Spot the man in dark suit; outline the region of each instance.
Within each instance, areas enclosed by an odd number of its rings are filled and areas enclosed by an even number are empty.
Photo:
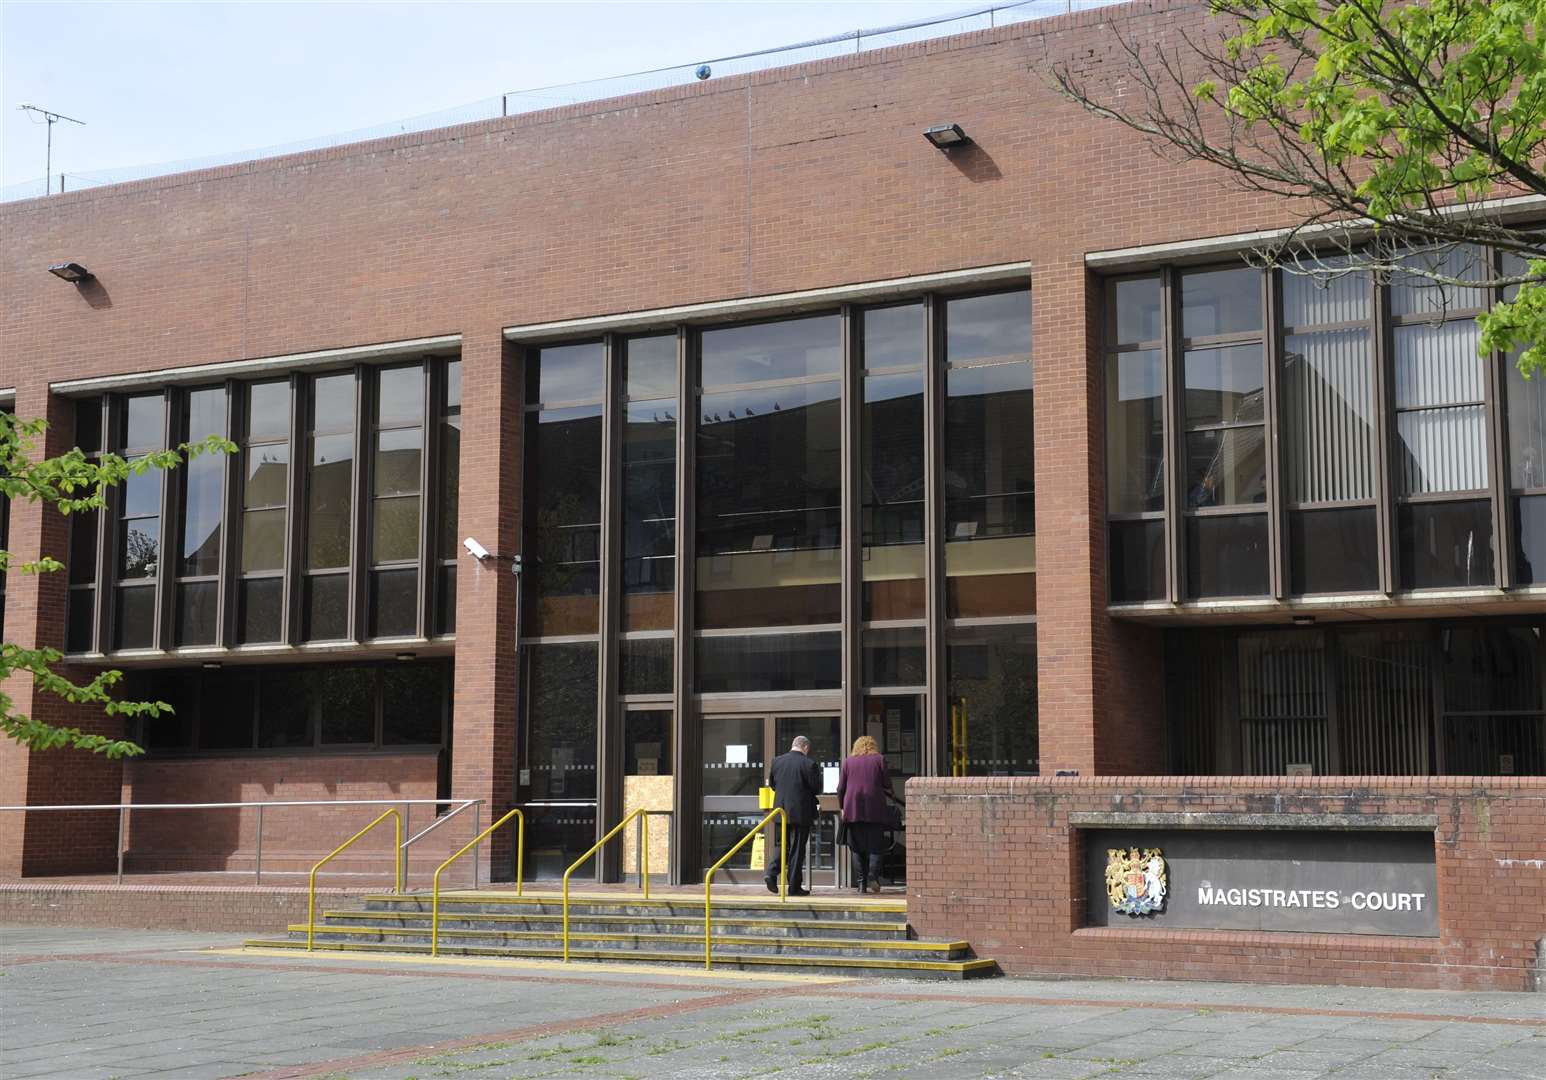
[[[786,811],[788,823],[788,894],[796,896],[810,895],[803,885],[805,853],[811,831],[817,820],[818,797],[822,789],[821,767],[810,757],[811,742],[802,734],[793,739],[790,751],[775,758],[771,764],[768,782],[775,792],[774,806]],[[770,892],[778,893],[780,868],[779,831],[775,820],[765,883]]]

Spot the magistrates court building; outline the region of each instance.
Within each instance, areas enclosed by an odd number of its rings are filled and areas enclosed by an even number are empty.
[[[1012,970],[1160,973],[1186,942],[1184,975],[1525,987],[1537,969],[1546,843],[1546,390],[1501,355],[1478,360],[1476,318],[1498,295],[1353,275],[1328,288],[1246,266],[1241,253],[1290,218],[1283,206],[1167,160],[1053,94],[1047,70],[1079,56],[1095,78],[1119,79],[1113,33],[1163,35],[1203,25],[1205,4],[1155,0],[525,115],[3,205],[3,405],[51,421],[45,451],[137,453],[221,433],[242,451],[129,482],[103,513],[67,519],[26,504],[10,508],[9,550],[67,555],[67,574],[6,581],[5,639],[61,648],[72,672],[123,668],[127,695],[173,702],[178,714],[135,731],[149,753],[124,764],[0,747],[5,803],[160,803],[328,798],[466,798],[529,812],[528,868],[551,877],[636,806],[670,811],[669,878],[691,883],[742,834],[770,757],[801,732],[832,769],[858,734],[874,734],[909,796],[905,871],[914,924],[970,937]],[[0,819],[0,870],[11,876],[98,870],[115,858],[115,824],[16,814]],[[1417,866],[1431,886],[1186,879],[1187,867],[1322,858]],[[250,837],[143,820],[127,848],[140,870],[247,867]],[[1111,845],[1166,848],[1172,905],[1150,921],[1107,904],[1101,877]],[[340,819],[296,818],[268,835],[268,856],[310,862],[342,837]],[[811,851],[816,885],[845,880],[828,816]],[[15,684],[17,706],[62,723],[104,723]],[[967,138],[942,150],[924,132],[944,123]],[[485,875],[509,873],[509,844],[487,853]],[[67,260],[93,275],[73,286],[48,273]],[[1461,272],[1491,253],[1445,254]]]

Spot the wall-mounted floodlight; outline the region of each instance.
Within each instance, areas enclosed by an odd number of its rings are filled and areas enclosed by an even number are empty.
[[[933,145],[940,150],[951,150],[968,144],[972,141],[958,124],[951,123],[932,126],[926,129],[924,133],[925,138]]]
[[[474,538],[470,536],[464,539],[463,544],[465,548],[472,556],[480,561],[484,561],[490,557],[490,552]]]
[[[95,276],[90,271],[78,262],[70,261],[52,265],[48,267],[49,272],[65,281],[78,284]]]

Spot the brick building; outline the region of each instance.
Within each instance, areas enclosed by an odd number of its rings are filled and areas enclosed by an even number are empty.
[[[104,514],[70,520],[25,504],[10,510],[10,551],[68,553],[69,573],[7,581],[6,640],[61,648],[72,670],[125,669],[130,693],[174,702],[178,718],[144,728],[148,756],[122,764],[0,747],[5,803],[250,801],[283,798],[470,798],[532,814],[531,865],[549,875],[633,806],[671,811],[670,875],[686,883],[738,836],[769,756],[802,731],[833,767],[858,734],[876,734],[898,780],[916,777],[908,871],[920,921],[970,926],[1013,966],[1110,971],[1137,933],[1196,943],[1207,975],[1316,978],[1318,956],[1416,956],[1421,972],[1344,964],[1324,976],[1522,986],[1546,926],[1525,904],[1460,920],[1461,894],[1540,890],[1546,741],[1538,558],[1546,555],[1546,396],[1499,358],[1476,361],[1474,318],[1494,297],[1351,278],[1323,292],[1245,266],[1252,235],[1290,223],[1282,206],[1173,161],[1057,97],[1047,73],[1056,62],[1119,81],[1117,32],[1165,41],[1204,23],[1205,4],[1154,0],[618,99],[0,206],[0,392],[19,415],[49,418],[46,450],[133,453],[217,432],[243,451],[128,485]],[[1255,927],[1291,960],[1267,973],[1242,967],[1243,929],[1094,926],[1084,859],[1112,828],[1176,829],[1205,809],[1215,830],[1436,835],[1437,924],[1314,934]],[[98,870],[116,855],[108,819],[11,815],[0,821],[0,874]],[[129,841],[142,868],[241,866],[247,833],[144,826]],[[309,817],[272,840],[301,860],[329,847],[342,823]],[[18,707],[63,723],[106,723],[14,685]],[[1499,803],[1496,833],[1461,823],[1460,791]],[[811,853],[817,884],[843,880],[827,826]],[[942,151],[922,133],[956,123],[971,141]],[[95,275],[73,286],[46,273],[68,259]],[[1035,890],[1003,870],[1037,861]],[[487,873],[507,872],[509,848],[491,850]]]

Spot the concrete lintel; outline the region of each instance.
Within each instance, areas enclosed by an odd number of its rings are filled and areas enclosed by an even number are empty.
[[[1438,816],[1430,814],[1346,814],[1278,812],[1267,813],[1185,812],[1080,812],[1069,813],[1069,824],[1080,827],[1125,828],[1258,829],[1390,830],[1429,831],[1438,828]]]
[[[214,381],[230,378],[243,378],[359,362],[384,361],[396,358],[454,351],[461,342],[460,333],[431,337],[249,359],[245,359],[51,383],[50,391],[59,395],[75,397],[140,388],[158,388],[166,385]]]
[[[807,290],[510,327],[503,329],[507,341],[533,343],[612,332],[633,332],[663,328],[684,323],[707,323],[755,317],[771,317],[846,303],[872,303],[914,295],[925,291],[960,289],[1030,281],[1032,264],[1026,261]]]
[[[1236,255],[1287,238],[1293,229],[1280,228],[1116,249],[1088,252],[1085,256],[1086,267],[1104,273],[1139,271],[1162,264],[1200,262]],[[1493,215],[1505,220],[1540,213],[1546,206],[1546,197],[1531,195],[1496,199],[1445,209],[1450,214],[1474,213]],[[1348,233],[1359,235],[1372,233],[1372,222],[1349,220],[1342,222],[1326,222],[1299,229],[1299,236],[1307,243]]]

